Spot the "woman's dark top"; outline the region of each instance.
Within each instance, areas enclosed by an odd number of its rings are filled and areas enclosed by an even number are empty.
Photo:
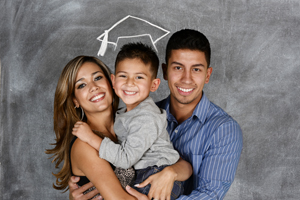
[[[111,164],[110,164],[120,182],[123,188],[127,187],[125,186],[127,185],[131,185],[133,182],[135,178],[135,172],[133,168],[125,169],[120,168],[116,167]],[[80,177],[80,181],[76,184],[80,187],[90,182],[88,178],[85,176],[78,176],[74,174],[73,174],[72,170],[71,159],[71,149],[74,143],[77,138],[78,137],[74,136],[70,144],[70,148],[69,159],[70,165],[71,175],[74,176]],[[95,187],[91,188],[91,189],[84,192],[84,194],[89,192],[95,189]]]

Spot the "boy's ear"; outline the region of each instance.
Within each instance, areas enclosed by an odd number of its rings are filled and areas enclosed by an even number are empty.
[[[163,63],[162,63],[163,77],[165,80],[168,80],[167,75],[167,68],[168,68],[167,64]]]
[[[115,75],[113,74],[111,74],[111,79],[113,87],[114,89],[115,79]]]
[[[150,91],[153,92],[155,92],[158,88],[160,84],[160,82],[161,82],[159,78],[155,78],[157,79],[152,80]]]

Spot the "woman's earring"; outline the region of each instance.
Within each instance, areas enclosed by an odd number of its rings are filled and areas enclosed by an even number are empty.
[[[81,122],[83,120],[84,116],[84,112],[82,108],[83,107],[79,107],[81,108]]]
[[[82,108],[82,107],[79,106],[79,107],[81,110],[81,122],[83,120],[84,116],[84,112]],[[76,105],[74,108],[77,109]]]

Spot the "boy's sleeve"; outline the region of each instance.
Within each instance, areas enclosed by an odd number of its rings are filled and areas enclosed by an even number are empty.
[[[99,150],[99,154],[100,158],[105,159],[116,167],[120,167],[125,169],[129,168],[134,165],[140,160],[143,155],[152,145],[157,138],[158,137],[159,127],[157,124],[157,120],[153,120],[153,115],[148,113],[147,115],[143,114],[137,115],[133,117],[127,125],[130,132],[128,135],[127,139],[122,142],[122,144],[117,144],[113,142],[108,138],[104,138],[102,142]]]

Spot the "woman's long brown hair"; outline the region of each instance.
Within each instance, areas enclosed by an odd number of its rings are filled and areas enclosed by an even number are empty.
[[[98,65],[102,70],[105,76],[108,80],[112,88],[110,76],[111,73],[109,69],[103,62],[98,59],[94,57],[86,56],[78,56],[72,60],[66,65],[61,74],[57,85],[55,94],[54,103],[54,129],[56,136],[56,142],[50,145],[55,145],[54,149],[47,149],[45,153],[48,154],[55,154],[50,158],[53,158],[52,162],[55,162],[55,168],[58,168],[62,161],[64,161],[61,170],[56,174],[52,173],[56,178],[56,183],[52,185],[56,189],[61,190],[65,190],[64,192],[68,190],[68,182],[71,176],[70,167],[69,154],[70,156],[70,143],[73,136],[72,133],[72,129],[74,125],[77,121],[81,120],[81,113],[80,109],[76,109],[73,102],[75,85],[76,77],[80,67],[86,62],[92,62]],[[119,102],[118,98],[113,91],[113,111],[116,111]]]

